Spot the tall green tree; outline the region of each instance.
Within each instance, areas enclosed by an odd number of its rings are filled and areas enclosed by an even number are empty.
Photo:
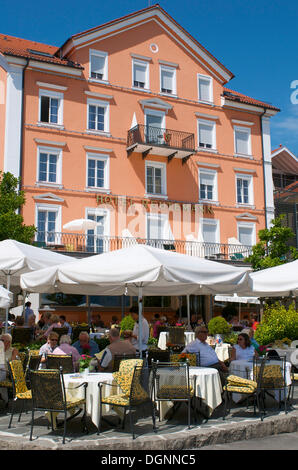
[[[33,240],[36,229],[34,225],[27,226],[24,223],[23,217],[19,212],[22,207],[25,203],[25,198],[24,191],[18,190],[20,179],[15,177],[14,175],[9,172],[4,172],[0,171],[0,241],[7,239],[13,239],[24,243],[31,244]]]
[[[293,231],[290,228],[283,225],[284,214],[272,220],[272,226],[268,229],[259,230],[259,241],[252,249],[252,255],[245,259],[250,263],[255,271],[279,265],[293,260],[298,259],[298,251],[295,247],[289,246],[288,242],[294,235]]]

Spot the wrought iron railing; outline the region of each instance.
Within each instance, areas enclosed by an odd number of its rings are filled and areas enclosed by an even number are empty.
[[[137,125],[128,131],[127,146],[129,148],[136,144],[141,144],[158,146],[165,147],[182,150],[193,151],[195,150],[195,141],[194,134],[185,132],[172,130],[168,129],[142,125]]]
[[[137,244],[144,244],[158,248],[198,257],[219,260],[227,260],[242,261],[252,253],[252,246],[201,242],[178,240],[150,239],[127,237],[115,237],[55,232],[37,232],[35,245],[41,247],[66,252],[93,254],[102,253],[128,247],[134,246]]]

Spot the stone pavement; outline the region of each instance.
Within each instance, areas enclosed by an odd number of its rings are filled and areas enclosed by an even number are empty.
[[[69,422],[67,427],[66,444],[62,444],[63,429],[53,432],[47,426],[47,420],[43,413],[36,413],[35,423],[33,433],[33,440],[29,441],[31,418],[31,412],[23,413],[20,422],[18,422],[18,413],[14,415],[12,427],[8,429],[10,414],[5,410],[0,410],[0,450],[145,450],[176,450],[197,449],[205,446],[258,438],[285,433],[298,432],[298,389],[295,389],[293,405],[286,415],[282,407],[279,411],[277,402],[268,402],[268,411],[263,423],[258,416],[253,416],[253,407],[246,408],[244,404],[233,405],[230,415],[223,421],[223,403],[216,409],[208,421],[201,416],[196,425],[192,424],[191,429],[187,429],[187,407],[183,404],[174,417],[157,423],[158,429],[157,433],[153,432],[151,418],[139,418],[135,428],[137,438],[133,440],[130,432],[129,419],[128,419],[124,430],[118,427],[118,419],[115,413],[110,418],[115,427],[103,423],[102,432],[98,437],[96,428],[89,418],[87,422],[89,434],[82,434],[80,416]]]

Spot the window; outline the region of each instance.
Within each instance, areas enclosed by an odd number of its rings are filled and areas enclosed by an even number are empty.
[[[133,59],[133,87],[138,88],[149,89],[149,65],[148,63]]]
[[[251,130],[248,128],[235,126],[234,128],[235,150],[236,155],[251,155]]]
[[[212,78],[204,75],[198,74],[198,100],[209,104],[213,102],[213,101]]]
[[[238,175],[240,174],[236,175],[236,187],[237,195],[236,200],[238,204],[251,205],[253,205],[253,180],[251,175]]]
[[[212,256],[218,253],[219,248],[217,244],[220,243],[219,225],[219,221],[214,219],[200,219],[200,232],[201,232],[200,236],[204,243],[204,256],[209,257],[207,256]]]
[[[237,227],[238,231],[238,239],[241,244],[245,246],[251,246],[255,244],[255,224],[250,223],[246,223],[240,222],[242,223],[238,223]]]
[[[217,199],[217,173],[216,171],[199,169],[199,199],[201,200],[216,201]]]
[[[166,142],[164,140],[165,120],[165,113],[160,111],[150,110],[145,110],[145,126],[146,142],[153,144],[162,145]]]
[[[176,95],[176,70],[169,67],[161,66],[160,69],[160,82],[161,92],[163,93]]]
[[[198,145],[200,150],[205,149],[216,150],[216,123],[203,120],[198,120]]]
[[[90,188],[109,189],[109,157],[103,155],[103,156],[88,154],[87,157],[87,187]]]
[[[148,161],[145,166],[146,170],[146,193],[154,195],[166,195],[166,165],[162,163]]]
[[[147,213],[146,217],[147,225],[147,229],[146,231],[148,240],[156,240],[155,246],[158,247],[163,248],[165,244],[163,243],[158,243],[158,241],[169,240],[174,240],[174,239],[170,226],[168,219],[168,214],[152,213]]]
[[[39,93],[40,108],[39,109],[39,121],[45,123],[61,125],[63,120],[62,115],[63,98],[63,94],[46,90],[40,90]]]
[[[51,183],[56,184],[61,182],[61,160],[60,151],[55,149],[39,148],[38,151],[38,179],[37,177],[38,182]]]
[[[101,253],[109,251],[109,237],[108,239],[109,214],[107,210],[87,210],[87,218],[96,221],[97,225],[96,229],[87,230],[87,251],[94,253]]]
[[[88,105],[88,130],[94,131],[105,132],[109,132],[109,103],[89,99],[87,103]]]
[[[36,206],[36,224],[37,228],[36,241],[52,244],[50,243],[55,243],[56,239],[56,232],[60,233],[61,221],[61,206],[43,205],[41,204]]]
[[[90,78],[97,80],[103,81],[107,81],[108,79],[108,55],[106,52],[94,50],[90,50],[90,63],[89,74]]]

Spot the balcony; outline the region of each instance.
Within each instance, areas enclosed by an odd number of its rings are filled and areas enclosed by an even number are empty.
[[[132,152],[136,152],[141,153],[143,158],[145,158],[150,154],[167,157],[169,162],[174,158],[181,159],[184,164],[192,154],[195,153],[195,141],[194,134],[180,131],[176,131],[157,127],[141,125],[137,125],[128,131],[127,146],[127,153],[128,158]]]
[[[137,244],[145,244],[154,247],[188,255],[219,261],[229,261],[233,263],[243,262],[245,258],[252,253],[252,247],[250,246],[215,243],[198,242],[178,240],[149,239],[126,237],[115,237],[55,232],[37,232],[36,240],[33,245],[72,255],[78,258],[134,246]]]

